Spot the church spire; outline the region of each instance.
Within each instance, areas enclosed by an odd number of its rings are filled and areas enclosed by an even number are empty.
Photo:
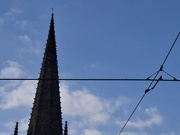
[[[14,129],[14,134],[12,135],[18,135],[18,122],[16,122],[15,131]]]
[[[29,126],[28,130],[27,135],[63,135],[62,130],[62,124],[61,107],[59,90],[58,69],[57,59],[56,48],[55,34],[54,25],[54,14],[52,13],[49,31],[48,37],[45,50],[44,56],[40,73],[40,78],[38,84],[36,93],[32,110]]]

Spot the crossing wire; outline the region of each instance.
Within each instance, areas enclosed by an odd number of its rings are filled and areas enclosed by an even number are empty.
[[[179,32],[174,41],[164,60],[158,71],[151,76],[147,78],[149,78],[153,76],[154,76],[154,77],[151,82],[147,89],[145,91],[143,95],[140,99],[139,101],[130,115],[124,125],[120,131],[118,135],[122,135],[120,134],[122,133],[124,129],[127,125],[129,121],[137,109],[140,104],[143,100],[146,94],[150,91],[154,89],[158,83],[162,78],[162,77],[161,75],[157,81],[157,77],[162,70],[163,72],[163,67],[169,56],[176,43],[177,39],[179,38],[180,32]],[[157,82],[154,84],[154,86],[152,86],[155,81]]]

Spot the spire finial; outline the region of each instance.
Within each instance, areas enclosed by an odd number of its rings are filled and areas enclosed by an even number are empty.
[[[52,14],[54,14],[54,8],[50,8],[52,9]]]

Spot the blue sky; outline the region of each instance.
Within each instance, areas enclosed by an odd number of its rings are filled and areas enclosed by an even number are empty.
[[[180,29],[180,15],[179,0],[138,0],[134,1],[130,0],[56,0],[52,1],[36,0],[27,1],[21,0],[1,0],[0,17],[0,78],[38,78],[48,33],[51,15],[51,8],[54,7],[56,38],[60,78],[146,78],[158,71],[163,61]],[[63,117],[63,121],[68,120],[70,135],[117,135],[139,100],[151,82],[115,81],[60,81]],[[180,135],[179,123],[180,119],[178,115],[180,112],[179,105],[179,82],[159,82],[155,89],[147,94],[124,130],[121,135]],[[37,85],[37,81],[0,81],[0,135],[8,135],[12,134],[14,130],[15,122],[19,121],[19,135],[25,135],[31,111],[34,96]],[[179,79],[180,77],[180,58],[179,60],[180,41],[178,40],[164,66],[164,70]],[[165,79],[172,79],[163,72],[159,74]]]

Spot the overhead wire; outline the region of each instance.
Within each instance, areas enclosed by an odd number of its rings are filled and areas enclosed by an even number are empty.
[[[21,81],[26,80],[54,80],[69,81],[138,81],[140,82],[145,81],[149,82],[147,81],[158,81],[158,80],[159,79],[154,79],[146,78],[148,79],[140,78],[68,78],[52,79],[36,78],[0,78],[0,81],[13,81],[17,80]],[[164,72],[168,75],[174,79],[163,79],[159,80],[159,81],[166,82],[180,82],[180,79],[176,79],[176,78],[165,71],[162,72]]]
[[[129,121],[132,117],[135,112],[140,104],[143,100],[146,94],[150,91],[154,89],[160,80],[163,80],[161,75],[158,80],[157,77],[162,70],[163,72],[163,67],[169,56],[176,43],[177,39],[179,38],[180,32],[179,32],[174,41],[164,60],[158,71],[156,72],[152,75],[147,78],[147,80],[151,78],[153,75],[154,77],[151,81],[150,85],[148,87],[145,91],[144,93],[135,107],[130,115],[122,128],[118,134],[118,135],[122,135],[121,134],[127,125]],[[172,76],[168,73],[164,71],[165,73],[172,77],[173,77],[174,80],[176,80],[176,78]],[[154,84],[154,86],[152,86],[155,81],[157,82]]]
[[[149,79],[156,74],[157,76],[159,73],[159,72],[163,70],[163,66],[165,63],[173,48],[180,34],[180,32],[179,32],[168,53],[160,68],[161,69],[150,76],[146,79],[132,78],[127,79],[123,78],[69,78],[59,79],[61,78],[54,79],[50,78],[52,79],[36,78],[0,78],[0,80],[58,80],[73,81],[152,81],[153,84],[153,81],[157,81],[156,76],[155,77],[154,79]],[[161,80],[162,81],[180,81],[180,80],[177,80],[177,79],[166,72],[164,71],[165,73],[174,78],[174,80],[169,79]],[[53,12],[53,9],[52,10]]]

